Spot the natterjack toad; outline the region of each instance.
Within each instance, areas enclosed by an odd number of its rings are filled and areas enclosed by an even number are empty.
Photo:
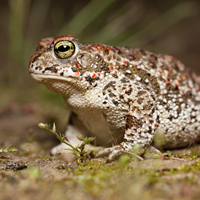
[[[93,43],[89,44],[80,44],[75,37],[69,36],[63,36],[56,38],[45,38],[39,42],[37,51],[31,59],[29,71],[31,75],[35,80],[45,84],[47,88],[62,95],[72,112],[70,123],[66,132],[66,136],[73,145],[74,140],[73,133],[74,129],[85,136],[96,136],[96,144],[106,147],[110,147],[99,152],[98,156],[109,154],[108,160],[112,160],[123,151],[129,151],[136,145],[140,147],[144,150],[150,148],[154,137],[158,133],[165,136],[165,140],[163,144],[163,148],[173,148],[184,147],[195,141],[200,140],[200,86],[198,78],[193,72],[185,67],[182,62],[168,55],[164,55],[138,49],[133,49],[126,47],[119,47]]]

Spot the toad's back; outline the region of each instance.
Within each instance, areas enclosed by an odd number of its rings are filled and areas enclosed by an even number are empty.
[[[38,50],[32,57],[30,65],[30,72],[33,78],[40,82],[44,83],[48,88],[64,96],[65,100],[84,128],[84,133],[96,136],[100,143],[105,145],[109,144],[109,138],[120,148],[128,150],[137,144],[145,148],[149,147],[156,132],[165,135],[167,141],[163,144],[165,148],[184,147],[200,137],[200,87],[197,76],[190,70],[185,68],[181,61],[177,60],[171,56],[158,54],[138,49],[133,49],[126,47],[115,47],[102,44],[80,44],[73,36],[64,36],[57,38],[45,38],[39,43]]]

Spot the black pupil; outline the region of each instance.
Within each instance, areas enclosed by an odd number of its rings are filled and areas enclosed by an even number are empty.
[[[70,48],[70,46],[66,45],[62,45],[58,47],[58,51],[63,52],[65,52],[69,50]]]

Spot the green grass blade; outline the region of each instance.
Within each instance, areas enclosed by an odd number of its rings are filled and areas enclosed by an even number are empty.
[[[27,36],[23,39],[25,39],[23,57],[24,63],[25,63],[29,62],[26,60],[29,59],[30,55],[31,48],[36,46],[33,44],[37,44],[38,40],[38,38],[41,39],[41,35],[44,28],[51,2],[51,0],[46,0],[40,1],[42,0],[38,0],[34,1],[32,6],[30,10],[30,17],[29,24],[31,24],[31,26],[29,26],[29,28],[27,32]]]
[[[105,11],[105,9],[109,7],[111,4],[115,2],[115,0],[108,0],[104,1],[98,0],[91,0],[83,9],[72,18],[72,20],[67,23],[58,33],[58,35],[64,35],[68,34],[69,35],[73,35],[77,36],[81,34],[87,26],[97,18],[101,13]]]
[[[134,44],[135,47],[140,46],[145,46],[148,41],[148,39],[151,39],[156,37],[159,35],[171,26],[177,23],[185,18],[195,16],[199,11],[199,7],[197,3],[193,2],[185,2],[177,5],[172,8],[158,18],[148,24],[142,29],[132,36],[131,36],[119,43],[120,46],[125,45],[130,45],[130,43]],[[143,39],[147,37],[147,40]]]
[[[117,36],[121,33],[126,30],[134,24],[143,16],[144,12],[141,11],[142,4],[137,2],[133,2],[127,1],[129,2],[124,3],[124,5],[117,10],[112,17],[112,20],[104,26],[94,35],[90,37],[91,42],[92,41],[104,43],[109,43],[109,42],[112,38]]]

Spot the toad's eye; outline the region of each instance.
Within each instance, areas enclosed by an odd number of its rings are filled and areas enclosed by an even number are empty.
[[[70,57],[74,54],[75,50],[75,45],[71,42],[67,40],[60,40],[62,41],[58,41],[54,46],[54,52],[57,57],[61,59],[66,59]]]

